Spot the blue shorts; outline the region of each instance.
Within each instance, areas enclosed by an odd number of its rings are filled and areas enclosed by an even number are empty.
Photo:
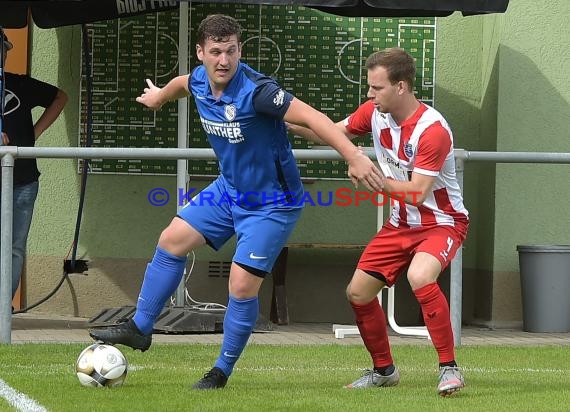
[[[247,209],[229,200],[223,177],[219,177],[200,193],[208,193],[207,200],[201,201],[198,194],[179,211],[178,216],[184,220],[204,236],[208,244],[216,250],[220,248],[235,234],[237,238],[237,244],[235,253],[233,257],[234,262],[254,268],[263,272],[270,272],[278,256],[285,245],[301,214],[302,208],[297,206],[291,207],[281,204],[273,204],[253,209]]]

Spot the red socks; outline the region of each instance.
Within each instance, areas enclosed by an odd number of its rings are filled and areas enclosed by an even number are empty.
[[[440,364],[455,361],[454,346],[454,339],[452,330],[448,303],[438,284],[432,283],[413,291],[421,307],[425,324],[430,334],[431,339],[438,354]],[[372,357],[374,368],[380,368],[390,366],[393,362],[389,344],[385,314],[377,299],[373,299],[370,303],[362,305],[350,302],[355,314],[357,325],[364,343]]]
[[[362,305],[350,302],[355,314],[357,326],[364,343],[371,355],[373,362],[374,368],[382,368],[392,365],[393,361],[391,355],[388,337],[386,320],[384,312],[376,297],[370,303]]]
[[[413,291],[417,299],[421,306],[424,321],[439,357],[439,362],[442,363],[454,361],[454,339],[451,326],[449,306],[445,297],[438,284],[434,282]]]

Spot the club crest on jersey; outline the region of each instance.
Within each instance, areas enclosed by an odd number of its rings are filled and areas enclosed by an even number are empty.
[[[235,119],[237,110],[235,106],[236,105],[231,104],[225,106],[225,116],[228,121],[232,121]]]
[[[413,147],[411,143],[406,143],[404,146],[404,154],[409,158],[411,158],[413,155]]]

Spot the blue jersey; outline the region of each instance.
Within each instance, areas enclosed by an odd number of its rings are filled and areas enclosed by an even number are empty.
[[[283,198],[287,199],[287,206],[297,206],[303,194],[302,184],[283,118],[294,96],[284,90],[272,79],[255,71],[244,63],[240,63],[236,73],[226,87],[221,98],[217,99],[212,94],[205,68],[201,65],[194,69],[189,79],[189,89],[194,98],[203,128],[218,159],[220,171],[231,199],[247,198],[241,205],[255,205],[284,204]]]

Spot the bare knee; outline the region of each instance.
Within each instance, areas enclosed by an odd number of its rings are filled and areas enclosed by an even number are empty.
[[[383,282],[362,271],[357,269],[346,289],[346,295],[349,302],[359,304],[365,304],[371,302],[385,285]]]
[[[162,231],[159,240],[158,244],[161,248],[171,252],[177,248],[179,242],[178,239],[178,234],[176,233],[176,229],[169,225]]]
[[[351,288],[351,284],[350,282],[347,286],[345,291],[347,299],[350,302],[354,301],[355,297],[353,293],[352,292]]]
[[[416,270],[410,269],[407,273],[407,278],[412,290],[416,290],[420,288],[436,281],[437,277],[430,273],[426,273],[425,271],[420,270]]]
[[[237,299],[246,299],[251,298],[258,295],[258,290],[250,284],[245,282],[238,282],[234,281],[229,283],[228,290],[230,295]]]
[[[241,299],[252,298],[250,297],[258,296],[259,290],[264,279],[249,272],[234,262],[231,267],[228,288],[229,293],[236,298]]]
[[[175,218],[162,232],[159,238],[158,246],[163,249],[175,255],[182,256],[190,252],[192,249],[205,243],[204,237],[191,226],[180,218]]]
[[[424,252],[419,252],[413,258],[407,272],[407,278],[413,291],[434,282],[437,280],[442,270],[441,263],[433,256]]]

